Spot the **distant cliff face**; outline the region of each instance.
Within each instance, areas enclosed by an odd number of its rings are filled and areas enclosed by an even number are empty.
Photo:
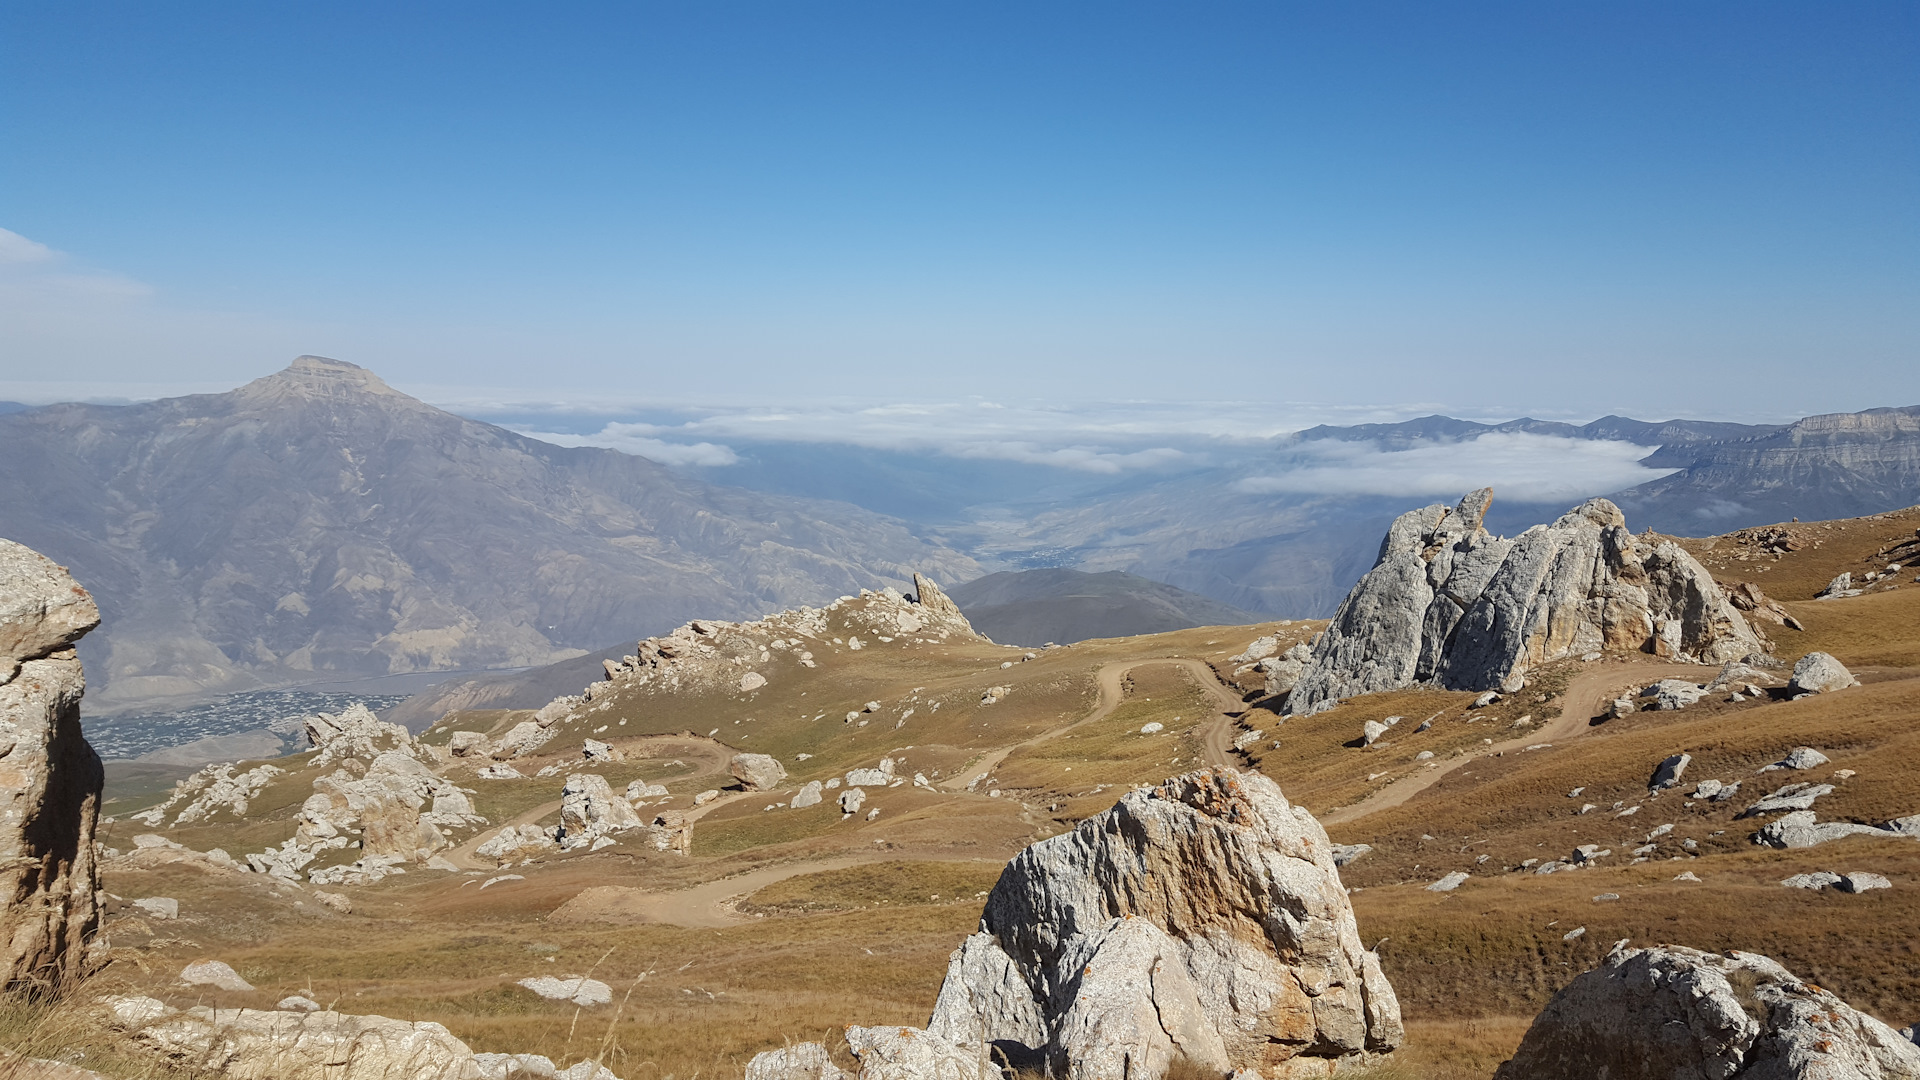
[[[314,672],[375,674],[436,669],[539,665],[676,625],[696,616],[739,618],[909,580],[916,569],[960,580],[979,574],[971,560],[917,538],[900,522],[841,504],[758,494],[698,483],[643,459],[604,449],[557,447],[436,410],[349,363],[304,356],[284,371],[232,391],[121,407],[63,405],[0,416],[0,532],[69,565],[106,609],[105,649],[86,653],[99,706],[300,680]]]
[[[1634,518],[1665,532],[1698,535],[1801,517],[1812,521],[1882,512],[1920,503],[1920,406],[1808,417],[1771,434],[1665,447],[1647,463],[1680,468],[1684,471],[1612,496]]]

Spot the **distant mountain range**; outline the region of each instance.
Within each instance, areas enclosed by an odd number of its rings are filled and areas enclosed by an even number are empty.
[[[1786,426],[1605,417],[1583,426],[1527,418],[1493,425],[1433,415],[1402,423],[1313,428],[1216,456],[1198,451],[1180,473],[1108,475],[818,443],[763,444],[747,456],[761,464],[701,473],[606,449],[562,447],[427,406],[350,363],[304,356],[283,371],[230,392],[127,405],[0,406],[0,532],[68,564],[101,601],[106,624],[83,644],[95,713],[346,675],[541,667],[579,657],[537,689],[500,674],[446,689],[497,705],[566,692],[636,640],[699,617],[742,619],[888,584],[905,585],[917,569],[944,583],[992,638],[1022,644],[1330,612],[1372,561],[1386,524],[1407,508],[1459,494],[1254,493],[1247,478],[1326,461],[1328,442],[1365,443],[1375,469],[1403,468],[1395,454],[1511,433],[1659,447],[1641,464],[1674,472],[1615,495],[1635,527],[1699,536],[1786,519],[1856,516],[1920,503],[1920,406],[1811,417]],[[1488,527],[1510,534],[1558,516],[1574,499],[1529,503],[1497,489]],[[1071,569],[1069,574],[980,577],[986,570]],[[710,483],[703,475],[754,483],[760,490]]]
[[[999,643],[1029,646],[1156,633],[1207,625],[1239,625],[1259,621],[1255,615],[1203,596],[1124,572],[1086,573],[1067,568],[996,573],[949,588],[948,593],[977,630]]]
[[[229,392],[123,406],[55,405],[0,415],[0,532],[70,566],[103,606],[104,627],[84,643],[91,711],[313,679],[319,672],[360,674],[539,665],[674,627],[693,617],[746,618],[871,587],[908,583],[916,569],[944,581],[978,576],[974,561],[888,517],[849,505],[712,486],[642,458],[604,449],[559,447],[429,407],[350,363],[302,356],[284,371]]]

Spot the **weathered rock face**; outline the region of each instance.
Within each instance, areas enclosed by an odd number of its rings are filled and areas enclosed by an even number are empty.
[[[1767,650],[1702,565],[1672,542],[1633,538],[1618,507],[1604,499],[1589,500],[1548,526],[1537,526],[1512,539],[1494,537],[1481,526],[1493,495],[1490,488],[1470,493],[1453,509],[1438,504],[1401,515],[1389,530],[1376,564],[1344,600],[1285,705],[1290,714],[1306,714],[1326,709],[1345,697],[1429,682],[1451,689],[1488,691],[1540,664],[1597,651],[1639,651],[1676,659],[1720,663]]]
[[[528,1055],[477,1054],[440,1024],[318,1010],[215,1009],[202,1006],[179,1011],[156,999],[138,996],[104,999],[108,1026],[126,1033],[135,1045],[197,1074],[240,1080],[473,1080],[516,1075],[565,1077],[569,1080],[617,1080],[610,1071],[585,1061],[561,1071],[547,1058]]]
[[[786,769],[770,755],[754,753],[742,753],[734,756],[730,761],[729,772],[747,791],[766,791],[775,787],[786,777]]]
[[[0,989],[58,990],[82,972],[84,940],[99,923],[94,835],[104,775],[100,760],[82,736],[79,708],[86,684],[73,644],[100,622],[92,597],[58,565],[20,544],[0,539]]]
[[[1057,1078],[1158,1077],[1176,1056],[1222,1070],[1253,1068],[1272,1078],[1323,1074],[1329,1067],[1393,1049],[1403,1037],[1397,1000],[1375,957],[1364,949],[1323,828],[1264,776],[1200,770],[1128,796],[1067,834],[1034,844],[1011,862],[987,901],[981,930],[954,953],[928,1032],[963,1048],[988,1041],[1015,1063],[1045,1061]]]
[[[1858,685],[1858,681],[1840,661],[1825,652],[1810,652],[1795,663],[1789,687],[1790,693],[1794,694],[1831,692]]]
[[[1616,950],[1597,968],[1578,976],[1556,995],[1534,1022],[1514,1056],[1497,1071],[1495,1080],[1586,1080],[1601,1075],[1613,1080],[1722,1080],[1737,1077],[1771,1080],[1907,1080],[1920,1076],[1920,1049],[1884,1024],[1853,1009],[1832,994],[1803,981],[1769,958],[1749,953],[1711,954],[1676,946]]]
[[[614,795],[607,780],[599,774],[571,774],[562,790],[561,821],[558,839],[562,851],[588,845],[603,836],[641,827],[644,823],[629,803]]]

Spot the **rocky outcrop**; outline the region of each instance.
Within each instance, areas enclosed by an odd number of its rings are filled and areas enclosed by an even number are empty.
[[[295,881],[303,875],[316,884],[364,884],[376,881],[400,865],[423,863],[454,844],[448,833],[488,823],[473,810],[468,791],[436,773],[421,758],[430,756],[402,726],[381,721],[363,705],[357,704],[337,715],[321,713],[306,720],[307,734],[317,749],[310,764],[330,771],[313,780],[313,791],[296,814],[294,835],[281,844],[244,857],[249,869]],[[331,852],[358,849],[358,860],[308,869]]]
[[[1788,691],[1793,695],[1831,692],[1859,685],[1858,681],[1841,662],[1829,654],[1822,652],[1810,652],[1795,662]]]
[[[873,647],[877,643],[897,648],[938,645],[954,635],[979,637],[951,600],[930,580],[916,573],[917,598],[910,598],[891,587],[843,597],[823,606],[799,608],[740,623],[698,618],[667,634],[638,642],[635,654],[603,662],[604,680],[588,685],[581,693],[555,698],[504,737],[493,756],[503,758],[525,753],[546,741],[554,724],[605,706],[604,696],[619,689],[665,693],[751,694],[794,674],[794,667],[815,669],[832,653]]]
[[[598,774],[574,774],[569,776],[562,792],[560,828],[556,837],[562,851],[591,845],[612,834],[640,828],[645,824],[629,802],[614,795],[607,780]]]
[[[1613,1080],[1796,1080],[1912,1080],[1920,1075],[1920,1049],[1883,1023],[1853,1009],[1830,992],[1803,981],[1766,956],[1747,953],[1712,954],[1676,946],[1626,950],[1622,942],[1597,969],[1579,975],[1557,993],[1534,1022],[1512,1058],[1498,1069],[1495,1080],[1586,1080],[1601,1075]]]
[[[1374,955],[1364,949],[1323,828],[1262,775],[1200,770],[1133,793],[1069,833],[1034,844],[1010,862],[987,901],[980,929],[954,953],[927,1033],[961,1048],[989,1044],[1013,1063],[1046,1064],[1062,1080],[1159,1075],[1181,1057],[1223,1072],[1250,1067],[1270,1079],[1318,1074],[1393,1049],[1403,1037],[1397,1000]]]
[[[79,709],[86,682],[73,645],[100,621],[93,598],[64,569],[38,553],[12,541],[0,540],[0,989],[60,990],[83,972],[85,941],[99,920],[95,830],[103,781],[102,763],[82,735]]]
[[[1375,565],[1351,591],[1314,649],[1312,660],[1287,699],[1286,712],[1302,715],[1320,711],[1349,696],[1428,683],[1455,690],[1490,690],[1544,663],[1594,652],[1643,652],[1678,660],[1721,663],[1767,650],[1706,569],[1672,541],[1633,537],[1619,508],[1605,499],[1590,500],[1553,522],[1509,539],[1493,536],[1481,526],[1493,494],[1481,488],[1452,508],[1437,504],[1401,515],[1390,528]]]
[[[305,1007],[278,1010],[194,1008],[180,1011],[152,997],[112,997],[102,1001],[108,1026],[127,1035],[131,1042],[168,1064],[197,1075],[235,1080],[489,1080],[514,1076],[544,1076],[574,1080],[618,1080],[608,1069],[586,1061],[558,1070],[549,1059],[535,1055],[477,1054],[438,1023],[404,1021],[376,1015],[355,1015]]]

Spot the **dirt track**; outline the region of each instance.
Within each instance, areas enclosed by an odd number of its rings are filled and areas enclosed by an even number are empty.
[[[1480,758],[1548,743],[1560,745],[1586,734],[1604,702],[1609,702],[1627,687],[1646,684],[1664,678],[1694,678],[1713,669],[1691,664],[1638,664],[1627,666],[1611,666],[1579,675],[1565,691],[1562,711],[1554,721],[1521,737],[1500,742],[1420,770],[1390,784],[1357,803],[1334,810],[1320,820],[1327,826],[1347,823],[1406,803],[1453,771]]]

